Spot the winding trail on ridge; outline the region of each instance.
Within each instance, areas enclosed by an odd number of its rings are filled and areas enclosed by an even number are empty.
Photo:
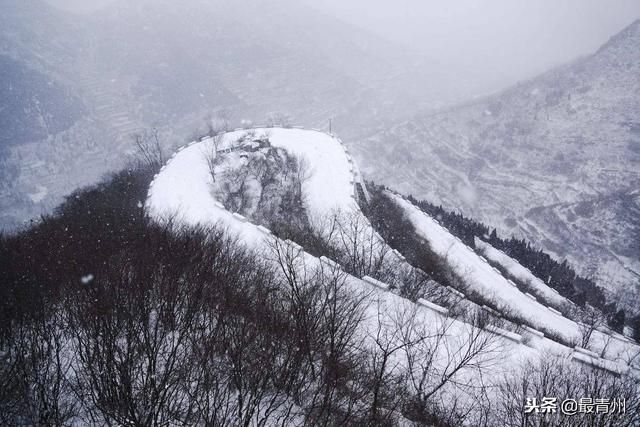
[[[213,138],[203,138],[179,149],[155,177],[151,184],[145,205],[147,214],[159,221],[170,218],[188,225],[221,225],[251,248],[263,249],[275,238],[266,228],[255,225],[242,216],[228,211],[221,203],[214,198],[212,188],[213,180],[209,173],[205,154],[213,148]],[[308,159],[311,175],[303,184],[304,204],[311,219],[327,218],[337,210],[360,216],[365,223],[370,224],[356,203],[355,183],[364,184],[356,165],[340,139],[324,132],[299,128],[254,128],[256,135],[266,133],[272,146],[283,148],[291,154]],[[519,365],[524,360],[546,354],[554,354],[564,357],[571,357],[573,350],[545,337],[527,334],[529,345],[516,344],[505,338],[505,344],[510,346],[509,356],[513,361],[511,367]],[[454,329],[469,327],[464,322],[450,318],[424,304],[418,304],[425,322],[452,322]],[[384,289],[373,290],[389,311],[414,303]],[[235,141],[247,133],[250,129],[238,129],[223,134],[223,139],[218,146],[218,150],[231,147]],[[574,332],[578,327],[574,322],[566,318],[554,319],[552,315],[548,326],[555,330],[561,324],[560,333]],[[423,223],[431,218],[400,198],[395,201],[416,221]],[[322,267],[325,262],[306,253],[299,246],[287,241],[288,245],[298,249],[306,267]],[[529,299],[522,294],[514,296],[515,289],[509,289],[509,299],[539,306],[533,313],[548,313],[548,309],[537,302]],[[356,277],[348,276],[348,281],[356,288],[372,290],[376,286]],[[479,265],[478,268],[488,275],[491,281],[506,281],[504,277]],[[461,251],[475,259],[477,255],[461,248]],[[612,360],[623,361],[623,355],[615,355]]]

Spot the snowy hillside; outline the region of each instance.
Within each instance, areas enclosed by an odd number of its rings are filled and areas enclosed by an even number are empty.
[[[507,316],[514,316],[525,321],[526,325],[559,334],[568,342],[580,342],[583,326],[564,315],[560,311],[537,300],[533,294],[519,290],[514,282],[503,276],[495,267],[491,267],[486,260],[451,234],[435,220],[401,197],[393,195],[396,202],[402,207],[420,235],[428,241],[433,249],[442,256],[465,281],[469,289],[476,291],[495,303]],[[592,347],[595,352],[605,354],[614,359],[627,360],[639,349],[627,339],[619,334],[603,330],[594,331]],[[575,305],[561,297],[529,272],[525,277],[530,280],[535,289],[543,295],[552,294],[552,301],[559,303],[565,314],[573,311]],[[527,270],[509,258],[502,254],[501,261],[506,263],[508,258],[510,270],[522,277]],[[485,250],[490,259],[497,259],[499,251],[486,246],[479,247]],[[616,340],[610,341],[609,336],[615,336]]]
[[[400,191],[479,219],[496,227],[505,236],[516,234],[577,267],[583,275],[592,277],[633,306],[627,295],[640,289],[640,253],[639,242],[640,206],[636,191],[639,184],[640,145],[640,21],[633,24],[613,38],[594,54],[498,93],[439,113],[419,116],[403,124],[377,132],[354,148],[363,168],[368,174]]]
[[[357,204],[354,183],[360,182],[356,166],[339,139],[322,132],[298,129],[260,128],[248,131],[240,129],[224,134],[222,139],[206,138],[180,149],[153,180],[146,203],[147,211],[160,222],[170,218],[190,224],[221,224],[248,245],[258,250],[267,259],[273,259],[273,248],[280,248],[297,260],[294,264],[302,275],[318,269],[341,269],[334,261],[323,256],[319,258],[304,252],[304,248],[291,241],[282,241],[266,228],[253,223],[243,215],[230,211],[215,197],[216,185],[207,164],[207,154],[215,146],[221,169],[216,169],[215,180],[221,180],[223,171],[229,171],[231,166],[248,158],[250,152],[261,153],[256,142],[268,139],[270,147],[278,147],[307,160],[311,172],[303,184],[303,199],[308,215],[317,219],[316,224],[327,224],[320,220],[340,211],[363,217]],[[415,226],[418,233],[430,242],[435,251],[441,253],[467,280],[468,285],[483,295],[495,299],[504,310],[518,312],[525,320],[524,326],[503,321],[499,314],[458,297],[443,300],[450,308],[422,299],[415,303],[401,297],[386,284],[372,278],[347,275],[347,281],[354,291],[368,291],[376,303],[370,314],[375,319],[377,310],[391,317],[409,307],[417,307],[420,321],[435,328],[444,322],[451,327],[450,340],[463,339],[463,331],[470,327],[468,318],[453,314],[457,303],[474,311],[483,312],[493,318],[486,330],[488,334],[496,336],[501,346],[508,346],[509,351],[502,350],[503,356],[510,360],[502,369],[516,369],[525,361],[546,354],[553,354],[568,357],[576,353],[574,349],[544,336],[535,328],[543,328],[563,337],[565,342],[580,343],[581,327],[555,310],[538,303],[533,296],[524,294],[479,256],[418,209],[398,196],[393,196]],[[639,348],[621,335],[611,339],[605,332],[595,331],[589,347],[597,352],[571,356],[583,363],[586,356],[591,364],[617,372],[627,372]],[[404,258],[399,253],[392,265],[399,269],[403,268]],[[475,373],[466,370],[461,375],[473,381],[479,380]]]
[[[533,288],[535,293],[546,299],[551,301],[555,304],[562,305],[571,303],[568,299],[563,297],[554,289],[550,287],[540,279],[532,274],[530,270],[523,266],[503,252],[493,247],[480,239],[476,238],[475,241],[476,248],[490,261],[496,262],[507,270],[507,272]]]
[[[271,127],[217,133],[181,148],[162,166],[160,160],[122,171],[98,186],[77,190],[56,212],[19,234],[0,238],[0,325],[0,425],[309,425],[434,426],[522,425],[519,419],[535,420],[542,415],[523,413],[523,405],[530,396],[564,396],[566,389],[578,396],[612,395],[633,403],[638,394],[640,347],[594,323],[581,323],[577,342],[561,336],[573,326],[567,317],[550,325],[547,309],[522,295],[467,247],[408,202],[372,183],[365,189],[357,169],[338,138],[319,131]],[[626,413],[607,414],[607,425],[634,425],[640,414],[630,403]],[[451,257],[440,256],[446,245]],[[466,279],[450,281],[454,273]],[[574,419],[593,419],[592,413]],[[558,413],[559,425],[567,425]]]
[[[413,0],[395,2],[288,0],[0,0],[0,426],[460,427],[640,427],[640,4],[584,4],[579,14],[571,5],[476,1],[469,5]]]

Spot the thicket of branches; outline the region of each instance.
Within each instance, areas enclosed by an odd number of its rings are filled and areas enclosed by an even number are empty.
[[[563,359],[551,358],[528,364],[518,374],[507,376],[499,383],[494,415],[501,425],[509,427],[527,426],[538,427],[619,426],[637,426],[640,422],[640,403],[638,399],[640,388],[638,379],[631,376],[616,377],[604,371],[590,369]],[[522,410],[522,402],[534,398],[540,403],[544,397],[556,398],[556,411],[540,412],[535,410],[528,413]],[[570,415],[563,412],[560,405],[566,399],[572,399],[587,405],[592,410],[575,408],[575,413]],[[625,411],[610,406],[612,401],[625,401]],[[594,407],[598,401],[605,402],[598,408]]]
[[[366,346],[362,328],[370,302],[367,295],[348,289],[345,274],[338,270],[302,270],[296,267],[301,260],[289,247],[273,246],[268,263],[242,247],[218,229],[181,228],[174,224],[155,224],[146,217],[142,207],[153,169],[120,172],[107,182],[72,194],[57,212],[20,233],[0,239],[1,316],[0,355],[0,425],[65,425],[72,421],[95,425],[159,426],[168,424],[245,425],[389,425],[399,418],[411,400],[414,420],[436,420],[437,394],[422,397],[399,375],[390,375],[389,365],[376,362],[385,348]],[[435,364],[420,375],[442,373],[449,384],[451,369],[462,370],[484,351],[484,346],[471,348],[472,357],[438,370]]]

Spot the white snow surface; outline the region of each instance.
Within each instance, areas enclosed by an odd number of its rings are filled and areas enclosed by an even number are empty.
[[[501,265],[513,276],[520,280],[529,284],[539,294],[548,300],[560,305],[571,304],[571,302],[559,294],[540,279],[531,273],[531,271],[512,258],[483,240],[476,238],[475,241],[476,247],[480,249],[488,259]]]
[[[166,218],[176,214],[181,221],[191,225],[201,224],[206,225],[221,221],[234,232],[238,233],[247,241],[254,241],[258,236],[252,227],[239,226],[235,221],[229,221],[230,213],[218,207],[212,193],[212,179],[209,174],[205,154],[211,149],[212,139],[205,139],[204,141],[190,145],[177,153],[153,182],[147,202],[148,211],[152,216]],[[360,211],[353,197],[353,167],[346,157],[344,148],[338,140],[324,133],[299,129],[268,128],[256,130],[256,136],[267,131],[272,146],[286,149],[289,153],[305,158],[310,166],[311,177],[303,183],[304,201],[305,207],[312,217],[325,218],[337,209],[344,211]],[[220,148],[229,146],[247,131],[241,130],[226,133]]]
[[[152,181],[146,203],[146,210],[156,220],[173,219],[180,223],[191,225],[221,225],[250,247],[263,250],[274,237],[264,228],[240,219],[227,210],[214,198],[212,188],[213,181],[209,173],[205,155],[211,150],[212,139],[204,139],[179,150]],[[256,130],[257,135],[267,130],[272,146],[281,147],[293,154],[305,157],[310,164],[312,175],[303,185],[305,207],[310,215],[322,217],[333,214],[337,209],[362,215],[353,197],[353,180],[357,172],[340,140],[321,132],[298,129],[269,128]],[[526,310],[526,314],[536,318],[552,329],[571,335],[577,331],[576,324],[553,313],[531,300],[509,285],[503,277],[495,272],[474,253],[425,215],[398,197],[398,202],[403,206],[418,229],[431,241],[437,251],[448,255],[450,260],[470,271],[475,284],[485,292],[495,292],[500,302]],[[530,341],[528,345],[514,343],[505,338],[503,342],[510,349],[504,353],[509,362],[495,367],[493,374],[504,373],[505,370],[514,369],[527,359],[536,358],[541,354],[571,355],[572,350],[546,338],[537,337],[524,332]],[[413,303],[390,292],[381,290],[353,276],[347,276],[347,283],[356,291],[372,292],[372,299],[377,303],[369,309],[371,320],[377,315],[375,307],[381,307],[388,316],[408,306],[415,307]],[[441,315],[426,307],[417,306],[418,311],[424,323],[434,325],[440,322],[452,322],[448,334],[453,341],[465,329],[469,327],[466,323]],[[301,251],[299,261],[304,269],[331,268],[327,263]],[[247,131],[241,130],[226,133],[220,149],[228,147]],[[461,375],[475,381],[477,373],[469,372]],[[299,250],[290,244],[288,249]],[[372,324],[364,328],[376,327]]]
[[[471,249],[451,234],[443,227],[435,222],[431,217],[409,202],[398,196],[389,193],[404,210],[420,235],[428,241],[435,252],[446,259],[470,286],[484,295],[494,298],[497,304],[516,310],[525,317],[529,318],[544,327],[558,332],[569,338],[578,335],[578,326],[574,322],[553,313],[540,303],[531,299],[509,283],[507,279],[494,269]]]
[[[432,249],[447,260],[450,265],[462,276],[469,285],[482,294],[493,298],[499,306],[517,311],[532,325],[552,331],[563,336],[568,341],[580,342],[581,333],[579,325],[575,322],[563,316],[556,314],[537,301],[526,295],[510,284],[508,280],[472,250],[435,221],[428,215],[408,201],[397,195],[390,192],[388,193],[405,212],[408,218],[415,227],[417,232],[430,243]],[[590,344],[599,354],[605,348],[605,357],[615,360],[623,361],[628,360],[634,354],[638,352],[638,346],[627,341],[619,334],[610,334],[595,330]]]

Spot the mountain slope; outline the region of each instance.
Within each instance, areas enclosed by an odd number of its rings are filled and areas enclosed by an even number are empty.
[[[420,117],[364,140],[355,151],[363,160],[365,171],[401,189],[472,215],[497,226],[501,232],[520,235],[578,266],[583,274],[593,275],[612,290],[635,286],[640,289],[640,238],[640,201],[636,190],[640,181],[640,22],[637,21],[612,39],[594,54],[495,95],[436,114]]]
[[[214,224],[222,225],[242,242],[257,250],[267,262],[283,263],[282,258],[291,258],[299,274],[304,275],[318,268],[343,268],[353,289],[372,288],[377,298],[382,291],[390,298],[388,311],[392,313],[410,300],[400,297],[390,284],[394,283],[394,275],[402,276],[413,267],[396,251],[390,251],[383,257],[381,267],[373,268],[367,275],[359,275],[327,258],[330,253],[313,256],[309,247],[303,247],[254,222],[254,218],[241,215],[237,206],[223,205],[215,188],[239,180],[233,169],[245,161],[249,165],[265,152],[254,144],[259,140],[269,140],[269,146],[283,149],[308,163],[308,173],[301,183],[302,198],[306,214],[313,219],[314,231],[349,247],[355,247],[354,253],[370,250],[372,258],[386,242],[380,236],[368,243],[362,234],[368,234],[372,227],[355,201],[354,184],[360,182],[356,166],[339,139],[321,132],[299,129],[259,128],[252,130],[238,130],[224,134],[218,139],[208,138],[190,143],[177,151],[151,183],[145,204],[146,212],[158,222],[175,221],[176,225],[204,226]],[[437,253],[462,277],[469,295],[474,291],[495,304],[500,313],[479,304],[470,297],[443,298],[451,311],[464,306],[464,313],[487,310],[505,328],[518,332],[526,331],[523,325],[540,329],[550,333],[546,339],[538,340],[532,346],[537,352],[568,355],[575,344],[581,342],[582,326],[567,316],[576,306],[563,298],[553,302],[564,314],[547,305],[549,298],[539,299],[522,291],[499,271],[430,217],[408,201],[389,192],[388,196],[404,213],[404,217],[413,224],[418,235],[429,241],[430,247]],[[624,337],[605,329],[598,329],[587,342],[605,361],[625,364],[638,348]],[[514,358],[505,364],[517,367],[521,361],[518,357],[528,357],[532,350],[523,344],[512,348]],[[245,199],[257,183],[245,176],[239,197]],[[226,162],[233,167],[218,168],[215,174],[211,173],[208,155],[213,151],[217,167]],[[420,305],[434,310],[433,295],[422,294]],[[368,274],[384,274],[385,283],[372,279]],[[541,281],[538,286],[545,292],[551,290]],[[436,307],[437,317],[448,310]],[[470,320],[460,316],[457,320],[463,323]],[[346,215],[334,216],[337,210]]]
[[[35,141],[46,138],[48,135],[66,130],[84,113],[84,109],[79,99],[65,87],[34,70],[29,69],[22,63],[16,61],[7,56],[0,56],[0,73],[3,77],[0,86],[0,127],[3,131],[0,135],[0,149],[6,145]]]
[[[236,130],[197,141],[179,149],[164,166],[123,171],[101,185],[77,191],[51,215],[17,235],[0,239],[0,282],[3,346],[2,381],[35,390],[48,404],[12,389],[2,395],[2,424],[85,424],[90,420],[123,425],[134,419],[157,419],[165,424],[218,425],[255,424],[366,425],[500,425],[507,414],[521,414],[524,399],[503,390],[528,390],[532,380],[540,377],[540,388],[555,385],[549,394],[556,397],[568,389],[587,396],[595,385],[603,393],[631,401],[637,396],[637,346],[619,335],[591,329],[579,348],[507,318],[509,311],[479,306],[456,290],[403,272],[417,258],[375,249],[387,246],[354,240],[354,231],[380,226],[379,217],[366,222],[353,199],[354,182],[362,184],[355,164],[339,139],[321,132],[279,128]],[[333,215],[333,206],[347,211],[358,229],[329,223],[330,232],[356,253],[382,260],[367,276],[354,272],[336,252],[309,253],[310,246],[255,224],[254,210],[243,216],[218,191],[239,180],[242,201],[262,199],[266,189],[280,184],[285,174],[300,172],[282,151],[307,157],[310,174],[288,190],[299,194],[307,215]],[[434,241],[433,248],[440,251],[442,242],[456,246],[454,261],[464,263],[479,282],[460,289],[506,286],[509,291],[499,293],[513,305],[530,308],[542,322],[555,329],[576,326],[566,318],[551,320],[559,315],[522,296],[457,239],[403,199],[386,205],[384,216],[395,224],[405,223],[408,217],[421,223],[404,230]],[[430,292],[407,298],[390,273],[402,274],[403,281],[441,287],[440,297]],[[634,425],[638,412],[630,408],[628,421],[607,413],[607,425]],[[371,207],[381,188],[371,186]],[[318,400],[329,399],[318,416]],[[93,399],[114,392],[117,398]],[[178,213],[165,223],[164,213]]]
[[[4,156],[5,168],[0,171],[0,180],[7,183],[0,196],[1,227],[9,228],[59,202],[62,196],[78,186],[96,181],[102,173],[122,167],[133,147],[131,133],[159,125],[168,146],[182,142],[184,136],[205,126],[205,118],[218,111],[228,110],[233,125],[245,120],[260,122],[273,115],[289,116],[290,120],[307,126],[326,127],[330,119],[345,135],[359,133],[376,125],[410,117],[431,100],[440,99],[447,91],[442,86],[427,84],[434,75],[428,60],[403,53],[402,49],[375,36],[316,11],[304,3],[290,0],[269,2],[246,0],[239,2],[190,0],[179,4],[167,1],[113,2],[98,12],[86,15],[75,15],[55,9],[41,0],[28,3],[2,0],[3,14],[0,20],[0,49],[26,66],[40,72],[48,79],[64,83],[81,98],[88,112],[72,128],[35,140],[33,144],[16,147]],[[43,164],[47,167],[47,198],[34,203],[25,195],[33,193],[45,178],[27,164]]]

